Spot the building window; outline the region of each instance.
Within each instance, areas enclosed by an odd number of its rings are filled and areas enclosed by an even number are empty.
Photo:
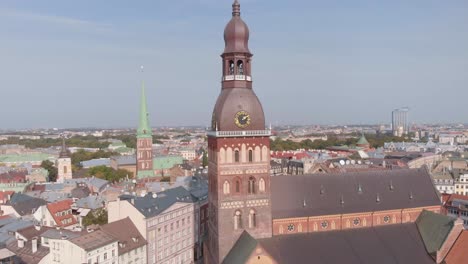
[[[241,183],[239,179],[236,179],[235,186],[236,193],[240,193],[240,189]]]
[[[229,75],[234,75],[234,61],[230,60],[229,63]]]
[[[265,192],[265,180],[262,178],[260,178],[259,183],[259,191],[261,192]]]
[[[248,156],[249,162],[253,162],[253,150],[250,149],[248,152]]]
[[[229,194],[230,192],[230,185],[228,181],[225,181],[223,185],[223,193],[225,194]]]
[[[235,162],[239,162],[239,150],[235,150],[234,153],[234,158]]]
[[[356,226],[358,226],[360,223],[360,219],[359,218],[355,218],[353,221],[353,225]]]
[[[107,253],[104,253],[104,260],[107,260]]]
[[[236,211],[234,217],[234,230],[236,230],[242,228],[242,222],[241,213],[240,211]]]
[[[327,221],[323,221],[321,224],[321,226],[324,230],[325,229],[328,227],[328,222]]]
[[[238,71],[238,75],[244,75],[244,67],[243,62],[242,60],[238,60],[237,65]]]
[[[252,208],[249,213],[249,228],[255,228],[256,226],[256,214],[254,210]]]
[[[384,219],[383,219],[385,223],[389,223],[390,221],[390,216],[386,215],[388,216],[384,216]]]
[[[249,179],[248,186],[248,193],[250,194],[254,194],[255,192],[255,179],[252,175]]]

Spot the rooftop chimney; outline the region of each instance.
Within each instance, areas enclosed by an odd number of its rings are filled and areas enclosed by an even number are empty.
[[[32,240],[32,253],[38,252],[37,251],[38,247],[38,243],[37,242],[38,238],[36,237],[35,236]]]
[[[18,247],[20,248],[24,248],[24,243],[25,241],[21,239],[16,240],[18,241]]]

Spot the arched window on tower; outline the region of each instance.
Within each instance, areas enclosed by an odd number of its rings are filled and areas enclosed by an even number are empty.
[[[259,181],[259,191],[261,192],[265,192],[265,181],[262,177]]]
[[[235,64],[234,66],[234,61],[230,60],[229,63],[229,75],[234,75],[234,68]]]
[[[235,150],[234,155],[234,159],[236,163],[239,162],[240,159],[239,154],[239,150]]]
[[[226,194],[230,194],[230,185],[228,181],[225,181],[223,185],[223,193]]]
[[[249,228],[255,228],[256,226],[256,214],[254,209],[251,209],[249,213]]]
[[[238,75],[244,75],[244,65],[242,60],[239,60],[237,61]]]
[[[64,174],[67,174],[67,166],[64,166],[63,169]]]
[[[241,182],[240,179],[236,179],[235,182],[235,191],[236,193],[240,193],[241,186]]]
[[[255,179],[252,175],[249,179],[248,186],[248,193],[250,194],[254,194],[255,192]]]
[[[236,230],[242,228],[242,220],[241,213],[240,211],[236,211],[234,217],[234,230]]]
[[[249,148],[248,155],[249,162],[253,162],[253,151],[254,150],[250,149]]]

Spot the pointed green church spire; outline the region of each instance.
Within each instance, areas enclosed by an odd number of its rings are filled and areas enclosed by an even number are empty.
[[[149,124],[149,114],[147,110],[147,105],[145,91],[145,86],[143,81],[142,86],[142,92],[141,97],[139,125],[137,132],[137,138],[145,138],[152,137],[152,132],[151,128]]]

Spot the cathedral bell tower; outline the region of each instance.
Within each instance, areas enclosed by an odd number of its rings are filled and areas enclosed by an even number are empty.
[[[207,258],[208,263],[212,264],[221,263],[242,233],[246,231],[255,238],[261,238],[272,237],[270,187],[270,151],[269,138],[272,132],[266,129],[263,109],[261,104],[252,88],[251,62],[252,56],[248,47],[249,29],[240,16],[240,4],[235,0],[233,6],[232,17],[224,31],[225,48],[222,56],[222,88],[213,111],[211,131],[208,132],[209,169],[208,173],[209,181],[209,200],[210,220],[208,225]]]

